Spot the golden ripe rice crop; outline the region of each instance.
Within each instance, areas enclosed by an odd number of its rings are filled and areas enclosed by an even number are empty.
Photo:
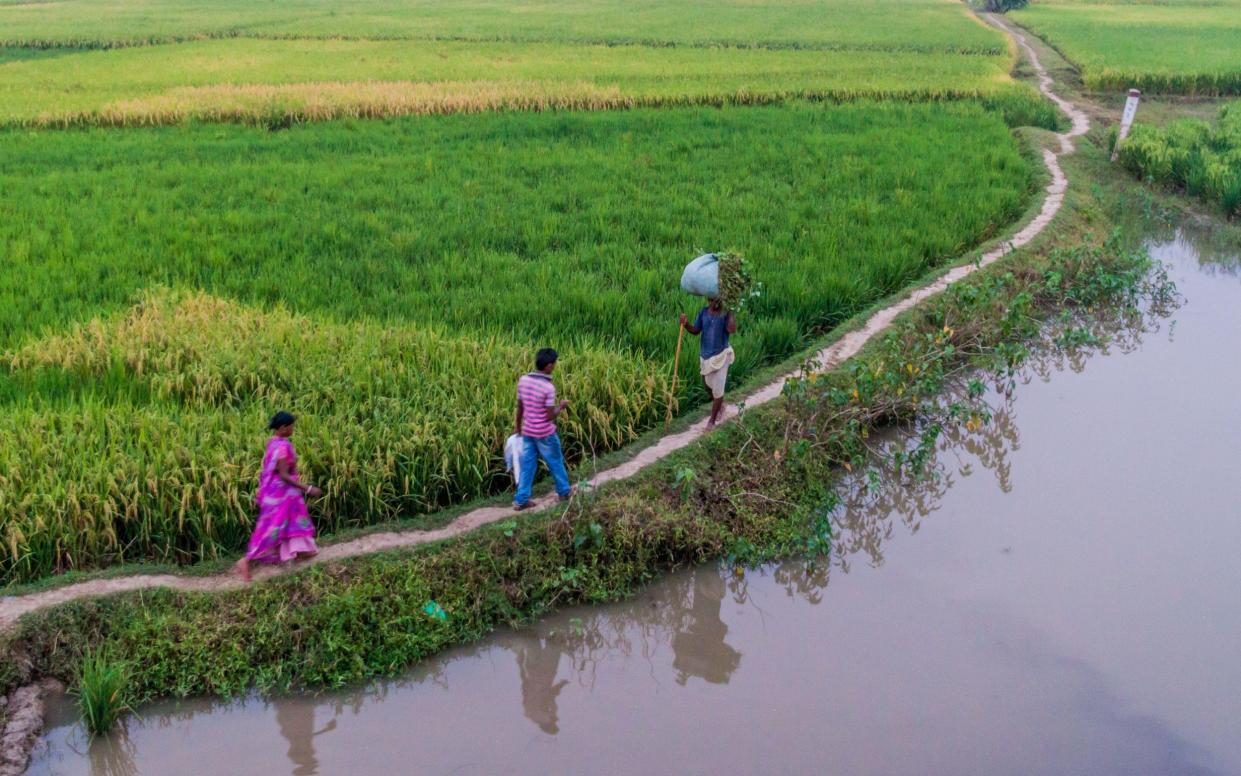
[[[502,469],[497,453],[512,424],[512,386],[530,351],[496,337],[459,338],[421,327],[326,323],[278,309],[261,311],[201,293],[152,292],[132,309],[29,344],[7,357],[14,376],[63,401],[34,398],[0,412],[0,513],[3,517],[4,576],[35,576],[57,568],[99,565],[134,557],[190,561],[242,546],[253,522],[253,497],[267,416],[277,407],[301,415],[296,438],[308,477],[327,493],[316,515],[323,529],[421,511],[487,492]],[[670,372],[634,354],[583,347],[565,351],[559,382],[578,408],[559,423],[569,449],[579,452],[617,447],[665,415]]]

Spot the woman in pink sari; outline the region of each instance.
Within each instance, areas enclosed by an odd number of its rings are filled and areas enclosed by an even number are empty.
[[[280,563],[317,554],[314,538],[315,530],[306,505],[305,496],[315,497],[321,494],[320,490],[299,480],[296,468],[297,457],[291,440],[295,418],[289,412],[277,412],[268,426],[274,432],[267,445],[256,499],[259,507],[259,518],[249,543],[247,554],[237,563],[237,570],[244,580],[250,581],[250,562]]]

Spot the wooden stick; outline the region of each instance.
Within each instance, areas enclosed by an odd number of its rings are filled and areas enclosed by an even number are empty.
[[[673,374],[669,398],[666,420],[666,425],[671,424],[673,410],[672,408],[675,397],[676,390],[679,373],[679,361],[683,338],[685,331],[685,327],[678,322],[678,335],[673,364]]]

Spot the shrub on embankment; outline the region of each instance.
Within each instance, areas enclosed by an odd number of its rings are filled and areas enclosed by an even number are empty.
[[[1056,311],[1130,309],[1143,291],[1149,259],[1110,242],[1107,247],[1067,251],[984,272],[931,300],[840,371],[791,383],[785,401],[753,411],[635,479],[576,500],[566,511],[498,524],[437,545],[323,565],[243,589],[219,594],[193,594],[163,590],[76,602],[24,617],[0,649],[2,686],[43,676],[73,677],[86,645],[98,645],[131,667],[136,701],[172,694],[235,694],[254,686],[265,690],[333,686],[395,672],[450,645],[479,638],[497,625],[523,621],[555,606],[615,599],[663,571],[720,557],[743,563],[778,554],[824,551],[831,543],[832,467],[865,461],[866,435],[877,425],[920,415],[944,423],[964,420],[969,408],[943,401],[944,391],[978,368],[1005,377],[1026,357],[1026,344],[1047,317]],[[448,614],[444,620],[426,612],[431,601]]]
[[[1214,123],[1193,119],[1177,121],[1163,127],[1136,125],[1130,136],[1120,147],[1119,161],[1129,171],[1147,181],[1164,185],[1219,206],[1231,217],[1241,215],[1241,103],[1233,103],[1220,109],[1218,121]]]

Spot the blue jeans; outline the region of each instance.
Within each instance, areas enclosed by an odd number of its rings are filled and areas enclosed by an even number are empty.
[[[520,476],[514,500],[515,505],[526,505],[531,497],[533,484],[537,470],[538,459],[543,458],[554,480],[557,494],[562,497],[567,497],[572,489],[563,456],[561,444],[557,434],[553,433],[549,437],[537,438],[523,435],[524,445],[520,461]]]

